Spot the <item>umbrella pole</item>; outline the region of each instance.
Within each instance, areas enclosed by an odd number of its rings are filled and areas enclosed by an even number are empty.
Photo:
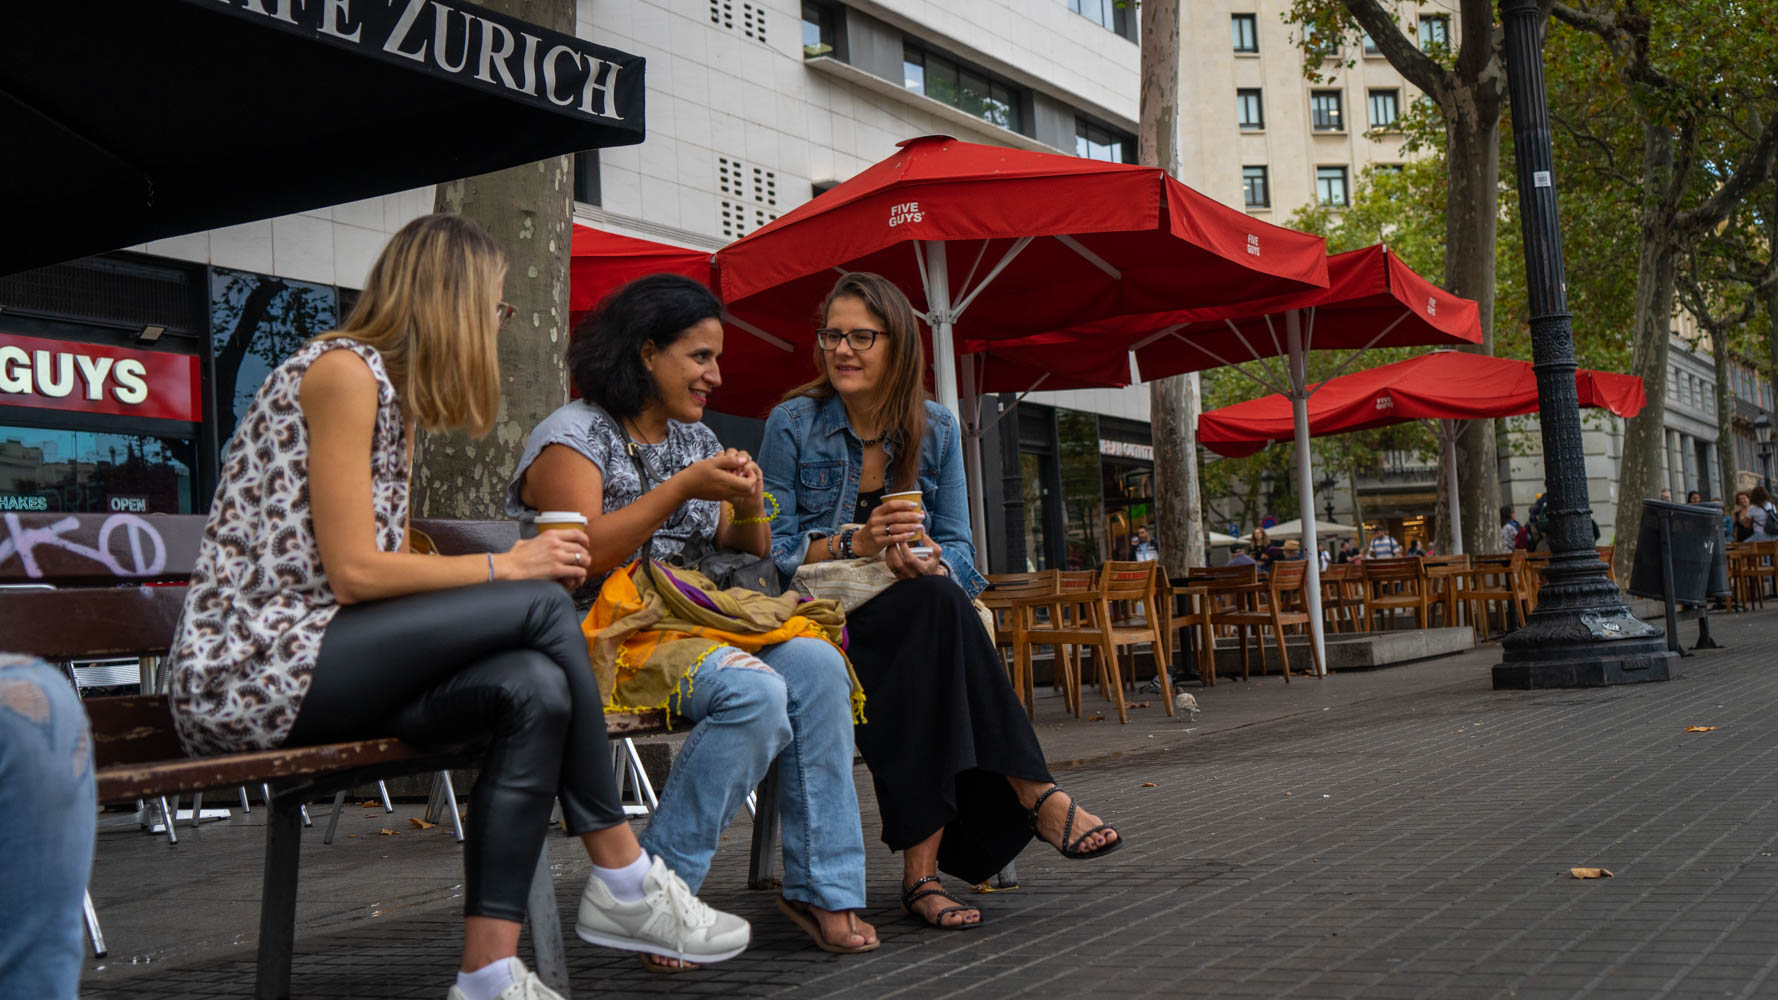
[[[1455,451],[1456,429],[1455,421],[1442,418],[1439,422],[1439,433],[1442,460],[1445,464],[1450,494],[1447,499],[1448,514],[1451,521],[1452,555],[1463,555],[1463,538],[1457,478],[1457,471]]]
[[[1285,315],[1288,350],[1288,368],[1292,400],[1300,515],[1302,527],[1302,544],[1307,563],[1304,588],[1304,601],[1309,617],[1310,637],[1318,676],[1324,676],[1326,662],[1321,601],[1320,552],[1316,529],[1309,436],[1307,373],[1307,354],[1300,310],[1292,310]]]
[[[980,411],[980,397],[975,391],[975,360],[973,355],[967,355],[962,359],[961,380],[965,388],[960,398],[962,426],[961,440],[968,493],[972,540],[976,550],[976,566],[985,572],[986,564],[986,543],[985,504],[983,490],[981,437],[983,432]]]
[[[949,410],[961,423],[971,521],[970,532],[976,550],[974,563],[979,568],[986,566],[985,533],[981,503],[979,440],[976,436],[975,425],[966,413],[960,395],[953,334],[953,313],[947,263],[947,244],[942,241],[923,241],[924,280],[927,297],[927,315],[932,335],[937,403]]]

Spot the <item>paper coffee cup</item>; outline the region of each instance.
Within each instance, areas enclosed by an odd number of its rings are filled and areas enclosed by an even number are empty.
[[[923,498],[922,493],[918,490],[884,494],[883,502],[898,501],[908,501],[914,503],[920,510],[924,511]]]
[[[535,517],[535,524],[539,533],[551,530],[577,530],[584,533],[588,531],[589,522],[587,518],[578,512],[570,511],[542,511]]]

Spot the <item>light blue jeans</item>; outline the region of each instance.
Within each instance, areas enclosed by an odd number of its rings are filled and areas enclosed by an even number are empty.
[[[95,787],[87,717],[67,678],[40,661],[0,653],[0,846],[0,896],[7,913],[0,921],[0,1000],[71,1000],[76,997],[83,956],[83,897],[92,867],[96,818]]]
[[[676,756],[659,806],[642,837],[642,849],[661,858],[696,891],[704,879],[721,835],[774,759],[778,760],[785,896],[826,910],[857,909],[865,905],[865,861],[861,823],[852,772],[853,739],[847,671],[838,651],[820,639],[798,638],[763,650],[757,657],[726,646],[710,652],[681,686],[680,712],[697,724]]]

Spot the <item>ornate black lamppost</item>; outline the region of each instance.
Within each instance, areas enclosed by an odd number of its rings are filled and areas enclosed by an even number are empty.
[[[1539,0],[1499,0],[1504,28],[1534,359],[1538,384],[1552,559],[1544,575],[1536,609],[1525,626],[1503,639],[1503,661],[1492,670],[1495,689],[1590,686],[1670,679],[1677,671],[1660,629],[1634,617],[1594,549],[1575,377],[1576,366],[1570,315],[1567,310],[1564,269],[1541,50]],[[1620,534],[1635,530],[1631,525],[1619,525]]]

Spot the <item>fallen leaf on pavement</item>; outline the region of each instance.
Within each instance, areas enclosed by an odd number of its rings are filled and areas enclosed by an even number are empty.
[[[1088,718],[1088,722],[1098,722],[1104,720],[1104,715],[1093,715]]]
[[[417,829],[423,830],[434,828],[437,824],[426,821],[417,817],[409,817],[410,824]]]
[[[380,808],[380,803],[374,800],[366,800],[359,803],[360,808]]]
[[[1146,788],[1150,788],[1157,787],[1156,783],[1150,782],[1143,782],[1140,787]]]
[[[356,834],[349,834],[347,835],[348,839],[356,839]]]
[[[1571,876],[1576,879],[1592,879],[1613,877],[1613,873],[1609,869],[1599,868],[1575,867],[1570,869]]]
[[[1694,725],[1686,727],[1685,732],[1707,732],[1716,730],[1718,726],[1707,726]]]
[[[398,836],[399,834],[395,831],[388,828],[382,828],[379,833],[384,836]]]

